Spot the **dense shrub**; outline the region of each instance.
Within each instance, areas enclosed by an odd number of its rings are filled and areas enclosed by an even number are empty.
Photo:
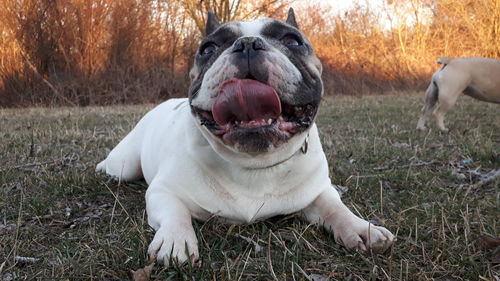
[[[446,0],[413,0],[387,1],[377,8],[359,4],[340,14],[334,12],[329,5],[312,4],[308,6],[288,0],[184,0],[180,1],[170,0],[0,0],[0,106],[55,105],[80,105],[153,102],[176,96],[184,96],[189,83],[188,74],[193,55],[202,34],[206,9],[214,9],[222,20],[251,19],[262,15],[284,18],[287,7],[294,3],[301,28],[310,38],[324,64],[325,89],[327,94],[350,94],[381,93],[409,88],[423,88],[431,74],[437,67],[434,61],[441,56],[477,56],[500,57],[500,2],[495,0],[462,1]]]

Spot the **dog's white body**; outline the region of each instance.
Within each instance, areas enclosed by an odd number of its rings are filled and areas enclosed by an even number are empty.
[[[241,65],[235,57],[240,54],[241,49],[227,46],[208,68],[206,60],[200,60],[190,73],[195,90],[198,80],[201,90],[191,93],[192,99],[173,99],[163,103],[146,114],[132,131],[111,151],[105,160],[98,164],[97,169],[124,181],[134,180],[144,177],[149,185],[146,194],[146,205],[149,224],[157,231],[147,253],[168,264],[171,257],[182,261],[198,258],[198,243],[190,218],[205,220],[212,216],[222,217],[231,222],[247,223],[273,216],[301,211],[309,222],[318,223],[334,233],[336,241],[351,249],[385,251],[392,243],[394,237],[387,229],[373,225],[353,214],[341,201],[339,194],[331,185],[327,161],[321,145],[314,119],[302,119],[309,124],[306,129],[292,133],[279,128],[278,124],[285,124],[290,121],[274,119],[259,129],[233,129],[244,133],[240,136],[232,137],[229,142],[217,135],[218,125],[206,124],[196,112],[196,106],[209,110],[217,96],[214,92],[226,80],[237,76],[246,66],[246,61]],[[235,30],[235,46],[239,42],[253,42],[255,56],[251,62],[258,61],[266,71],[267,83],[278,89],[282,103],[298,104],[300,94],[305,101],[312,94],[319,103],[322,86],[320,82],[321,65],[313,53],[308,50],[298,54],[284,51],[285,46],[274,40],[265,41],[274,34],[270,31],[274,25],[277,35],[285,29],[295,33],[294,41],[299,38],[294,20],[288,25],[268,18],[258,21],[244,24],[237,22],[223,25],[224,31],[215,32],[214,39]],[[305,62],[297,66],[284,54],[300,59]],[[229,69],[238,69],[235,73],[227,74],[224,70],[224,64]],[[284,140],[267,136],[291,135]],[[208,26],[219,26],[209,16]],[[291,74],[295,80],[284,79]],[[252,137],[255,142],[244,142]],[[252,134],[257,130],[261,135]]]
[[[197,240],[191,224],[191,216],[204,221],[214,215],[226,218],[231,222],[247,223],[277,215],[301,211],[310,222],[322,224],[329,230],[334,230],[336,241],[350,248],[384,250],[392,243],[393,235],[384,228],[371,225],[353,214],[341,201],[339,194],[331,185],[328,173],[328,164],[320,143],[317,129],[315,125],[309,131],[308,151],[305,155],[298,149],[290,158],[279,164],[266,168],[243,168],[225,160],[216,153],[202,134],[190,111],[187,99],[173,99],[161,104],[145,115],[131,132],[113,149],[105,160],[98,164],[97,169],[124,181],[135,180],[143,175],[149,185],[146,195],[148,222],[157,232],[148,252],[167,263],[171,251],[181,262],[189,258],[184,252],[184,242],[186,242],[192,258],[198,258]]]
[[[324,189],[331,189],[327,162],[320,143],[316,126],[310,129],[308,151],[305,155],[299,150],[287,161],[269,168],[248,169],[231,163],[220,157],[201,134],[200,128],[191,114],[187,99],[172,99],[159,105],[144,116],[134,129],[109,155],[107,159],[98,166],[99,169],[124,180],[136,179],[139,175],[132,171],[123,170],[119,167],[131,167],[139,164],[130,165],[130,161],[138,161],[137,156],[140,155],[140,170],[148,184],[159,183],[148,189],[147,197],[155,196],[155,187],[159,187],[158,193],[171,192],[186,205],[193,217],[204,220],[215,214],[232,222],[249,223],[253,221],[277,215],[291,213],[301,210],[311,203]],[[152,225],[158,224],[153,220]]]

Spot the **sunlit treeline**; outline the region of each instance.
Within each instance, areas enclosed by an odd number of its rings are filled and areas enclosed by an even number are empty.
[[[18,106],[38,104],[62,104],[75,105],[154,102],[176,96],[184,96],[188,85],[188,72],[198,43],[202,35],[207,9],[214,10],[222,21],[249,19],[264,15],[284,19],[288,6],[295,7],[301,29],[309,36],[324,65],[326,94],[348,94],[381,93],[424,85],[436,66],[434,62],[438,56],[477,56],[500,57],[500,0],[455,1],[405,0],[382,2],[377,8],[361,3],[345,11],[330,10],[320,1],[265,0],[66,0],[0,0],[0,106]]]
[[[332,83],[329,88],[335,93],[357,94],[371,92],[380,93],[407,88],[420,90],[426,87],[432,73],[437,69],[436,59],[442,56],[462,57],[467,56],[480,56],[500,58],[500,0],[400,0],[384,1],[365,1],[379,3],[378,7],[370,9],[363,5],[356,5],[350,10],[329,18],[330,25],[323,24],[324,18],[318,9],[311,8],[302,21],[306,32],[310,34],[327,72],[334,78],[327,81]],[[308,32],[308,28],[312,28],[313,32]]]

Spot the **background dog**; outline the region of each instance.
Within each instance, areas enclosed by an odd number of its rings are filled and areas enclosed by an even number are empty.
[[[437,64],[443,64],[443,67],[433,74],[431,82],[426,91],[426,98],[422,113],[417,125],[417,130],[424,130],[427,119],[434,113],[437,125],[440,130],[445,131],[449,130],[444,126],[444,116],[454,105],[459,95],[463,93],[479,100],[496,103],[500,103],[500,60],[494,59],[476,57],[468,58],[454,58],[442,57],[437,60]]]

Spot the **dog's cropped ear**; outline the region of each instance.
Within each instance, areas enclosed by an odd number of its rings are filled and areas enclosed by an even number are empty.
[[[205,32],[205,36],[207,36],[214,32],[220,25],[220,23],[217,17],[213,11],[209,10],[208,12],[206,26]]]
[[[288,12],[288,16],[286,20],[286,23],[298,29],[298,25],[296,21],[295,14],[293,8],[290,8]]]

